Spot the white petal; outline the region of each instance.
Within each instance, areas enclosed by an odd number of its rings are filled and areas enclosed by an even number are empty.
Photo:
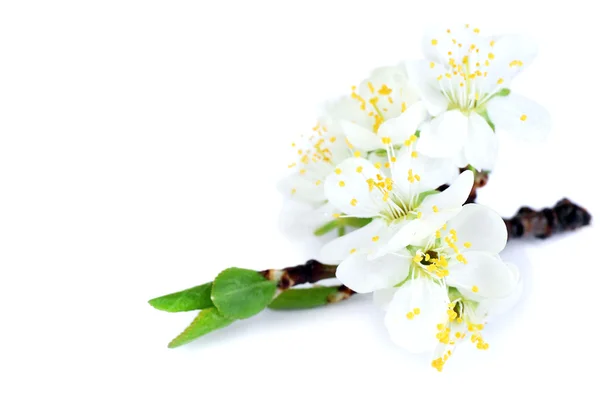
[[[422,50],[427,60],[439,63],[446,64],[448,59],[447,52],[452,50],[452,41],[451,43],[452,36],[448,35],[441,27],[437,26],[433,27],[427,27],[424,32],[422,40]]]
[[[392,144],[401,144],[417,131],[418,128],[421,124],[428,116],[427,111],[422,102],[418,102],[410,107],[398,117],[386,121],[379,127],[377,138],[378,136],[379,142],[377,148],[386,147],[382,144],[381,140],[385,138],[390,138]]]
[[[453,161],[448,158],[433,158],[418,153],[416,158],[412,157],[412,151],[401,150],[396,153],[397,161],[393,164],[391,172],[395,183],[400,191],[408,197],[415,193],[420,193],[431,190],[436,189],[440,186],[451,182],[457,178],[459,172]],[[413,175],[420,175],[420,180],[411,183],[408,179],[408,171],[412,169]]]
[[[454,182],[445,190],[443,192],[426,197],[422,204],[423,208],[431,208],[435,205],[440,209],[461,207],[467,199],[473,186],[474,180],[474,175],[472,171],[468,170],[462,172]]]
[[[376,306],[386,311],[388,308],[398,288],[393,287],[391,288],[386,288],[374,291],[373,296],[373,301]]]
[[[288,196],[298,201],[314,205],[322,204],[326,200],[322,183],[321,185],[317,185],[306,176],[297,172],[286,177],[277,183],[277,188],[283,195]]]
[[[461,210],[462,206],[467,199],[473,186],[474,178],[472,171],[468,170],[462,172],[456,180],[447,189],[440,193],[431,195],[426,198],[417,209],[422,212],[421,223],[412,243],[415,244],[432,234],[449,220],[457,215]]]
[[[357,217],[371,217],[377,215],[380,211],[386,207],[382,193],[376,190],[370,191],[367,179],[373,179],[377,181],[377,175],[381,172],[376,168],[367,160],[360,158],[351,158],[344,161],[338,165],[334,172],[327,177],[325,183],[325,195],[327,199],[339,209],[346,214]]]
[[[349,141],[353,146],[366,151],[371,151],[383,147],[380,137],[374,132],[355,123],[347,121],[341,121],[340,123],[344,133],[347,137]]]
[[[437,332],[436,325],[444,319],[449,301],[446,289],[426,277],[413,280],[409,280],[398,289],[389,305],[385,318],[385,324],[393,342],[411,352],[417,353],[427,351],[433,351],[437,340],[435,336]],[[410,319],[406,316],[410,312],[415,314],[415,308],[420,311]]]
[[[491,317],[505,313],[511,310],[518,302],[523,292],[523,284],[518,269],[514,264],[506,263],[507,267],[511,272],[516,286],[509,296],[498,299],[486,299],[480,302],[480,307],[484,308],[489,316]]]
[[[365,100],[369,100],[375,97],[379,98],[378,108],[373,107],[370,101],[365,104],[366,110],[363,110],[363,114],[367,116],[370,111],[381,115],[386,121],[401,115],[405,107],[409,107],[420,99],[415,88],[408,79],[405,66],[401,64],[397,66],[388,66],[375,69],[367,80],[363,81],[359,86],[358,91],[360,96]],[[367,121],[371,123],[359,122],[358,118],[356,122],[367,128],[371,129],[375,118],[369,117]],[[392,92],[385,94],[381,93],[384,86]],[[353,99],[357,104],[359,103]]]
[[[415,234],[420,231],[421,220],[416,219],[408,221],[406,220],[393,224],[395,228],[395,233],[389,240],[382,242],[382,246],[377,249],[374,253],[373,257],[380,257],[385,254],[401,251],[401,250],[414,241]]]
[[[447,226],[449,230],[453,229],[457,232],[458,244],[461,248],[466,241],[470,244],[469,251],[484,251],[496,254],[503,250],[507,242],[507,229],[502,217],[490,208],[476,204],[468,204],[463,207],[459,214],[448,222]]]
[[[448,158],[433,158],[425,156],[418,156],[413,168],[415,173],[419,174],[421,178],[419,182],[419,188],[421,192],[432,190],[437,188],[444,184],[447,184],[454,181],[458,176],[459,171],[452,160]]]
[[[528,141],[537,141],[545,139],[550,132],[551,126],[551,121],[549,113],[545,108],[534,102],[521,96],[514,94],[504,97],[495,97],[487,104],[487,111],[491,121],[495,124],[497,131],[498,129],[507,131],[516,137]]]
[[[478,300],[485,298],[500,298],[508,296],[515,289],[516,285],[513,274],[506,264],[493,254],[484,252],[474,251],[463,252],[468,264],[457,263],[452,263],[448,266],[449,274],[446,279],[449,286],[453,286],[460,290],[464,296]]]
[[[358,293],[366,293],[381,289],[393,287],[406,279],[411,262],[410,254],[405,251],[406,254],[398,255],[387,255],[373,260],[369,260],[366,254],[359,253],[353,254],[346,258],[338,267],[336,276],[342,283]]]
[[[433,71],[430,67],[428,62],[424,61],[414,61],[412,62],[407,62],[406,65],[408,74],[411,81],[416,88],[425,106],[430,114],[435,116],[447,110],[448,106],[448,100],[441,92],[439,83],[436,78]]]
[[[453,162],[456,167],[461,168],[468,166],[468,162],[465,155],[465,150],[463,147],[463,149],[452,157]]]
[[[508,87],[513,79],[525,68],[530,64],[537,55],[538,47],[534,40],[526,36],[518,35],[505,35],[498,38],[489,50],[493,55],[493,59],[490,60],[487,79],[491,86],[488,90],[499,89],[503,87]]]
[[[451,58],[458,60],[462,60],[463,56],[472,55],[469,51],[470,44],[474,44],[481,47],[483,37],[475,33],[473,28],[463,24],[458,26],[441,27],[441,26],[427,28],[424,33],[422,44],[423,51],[427,59],[448,66]]]
[[[320,207],[316,208],[308,204],[292,200],[284,201],[279,216],[278,227],[285,237],[290,241],[295,243],[300,255],[308,258],[313,257],[318,254],[322,246],[333,239],[337,237],[337,232],[332,231],[325,235],[321,236],[315,236],[313,231],[327,222],[333,219],[332,214],[338,212],[332,207],[330,203],[326,203]]]
[[[468,128],[468,118],[458,110],[452,110],[440,114],[429,123],[422,126],[420,135],[420,139],[417,144],[417,150],[431,157],[452,157],[462,149],[467,138]]]
[[[391,236],[395,231],[390,230],[386,222],[381,219],[377,218],[367,225],[363,227],[331,241],[323,246],[320,253],[319,260],[326,263],[336,263],[340,262],[355,252],[361,251],[366,252],[370,249],[376,248],[381,243]],[[374,242],[373,237],[378,237],[381,241]]]
[[[465,154],[467,162],[479,170],[492,170],[496,161],[498,150],[498,143],[497,136],[484,118],[474,112],[469,117],[469,128],[467,140],[465,146]]]

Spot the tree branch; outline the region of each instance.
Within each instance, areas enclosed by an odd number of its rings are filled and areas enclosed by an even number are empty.
[[[302,264],[282,269],[271,269],[260,271],[261,274],[270,280],[278,282],[278,288],[284,290],[297,285],[307,283],[314,283],[324,279],[334,278],[337,267],[336,265],[327,265],[313,259],[311,259]]]
[[[513,218],[503,220],[507,227],[509,239],[526,238],[534,237],[544,239],[557,233],[574,230],[590,224],[591,216],[585,209],[565,198],[557,203],[554,207],[536,211],[528,207],[522,207]],[[278,282],[278,289],[286,290],[294,286],[306,283],[314,283],[318,281],[335,277],[337,266],[324,264],[317,260],[311,259],[302,264],[281,269],[270,269],[259,272],[268,279]],[[336,303],[344,300],[357,293],[343,285],[339,285],[336,293],[327,299],[327,303]],[[482,184],[476,187],[482,187],[487,181],[487,173],[481,180]],[[476,195],[476,189],[474,185],[473,200]]]
[[[546,208],[536,211],[528,207],[524,207],[520,208],[516,215],[510,219],[505,219],[504,221],[507,227],[509,239],[524,238],[529,238],[533,237],[543,239],[547,238],[557,233],[572,231],[590,224],[591,220],[591,215],[587,210],[565,198],[551,208]]]

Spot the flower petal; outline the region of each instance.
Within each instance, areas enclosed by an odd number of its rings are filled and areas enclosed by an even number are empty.
[[[432,209],[435,204],[440,209],[461,207],[467,199],[473,186],[474,180],[474,175],[472,171],[467,170],[462,172],[450,186],[445,190],[443,192],[426,197],[421,206],[425,209]]]
[[[447,225],[448,230],[454,229],[457,233],[458,242],[460,248],[465,242],[469,242],[469,251],[484,251],[496,254],[503,250],[507,242],[507,229],[502,217],[490,208],[476,204],[466,204],[462,209],[458,215],[450,220]]]
[[[495,40],[489,50],[493,57],[490,61],[486,82],[490,84],[486,91],[491,92],[509,86],[513,79],[525,68],[530,64],[537,55],[538,47],[535,41],[529,37],[521,35],[504,35]]]
[[[523,284],[518,269],[514,264],[506,263],[507,268],[511,271],[516,286],[509,296],[498,299],[485,299],[480,302],[480,307],[486,310],[486,313],[492,318],[497,315],[503,314],[511,310],[518,302],[523,292]]]
[[[423,36],[422,47],[425,56],[428,60],[448,66],[451,59],[462,60],[464,56],[473,55],[469,46],[473,43],[477,47],[481,48],[484,43],[483,37],[476,33],[476,29],[472,28],[468,25],[463,24],[442,28],[441,26],[431,27],[426,29]]]
[[[324,245],[320,250],[319,260],[326,263],[337,263],[342,261],[355,252],[367,252],[371,249],[375,248],[380,244],[379,240],[373,241],[373,237],[378,237],[382,242],[395,233],[395,231],[391,230],[385,221],[377,218],[367,225],[363,227],[331,241]]]
[[[325,197],[339,209],[346,214],[357,217],[371,217],[377,215],[380,211],[386,207],[383,198],[383,194],[379,191],[375,190],[371,191],[367,182],[368,179],[377,179],[377,175],[381,172],[376,168],[367,160],[360,158],[351,158],[340,163],[336,169],[326,178],[325,185]]]
[[[499,129],[507,131],[512,134],[517,138],[528,141],[539,141],[545,139],[550,132],[551,126],[551,121],[549,113],[545,108],[534,102],[524,97],[514,94],[504,97],[496,97],[489,102],[487,106],[487,111],[491,120],[495,125],[497,130]]]
[[[515,289],[516,285],[513,273],[500,258],[490,253],[475,251],[463,252],[468,264],[453,262],[448,266],[449,274],[446,279],[449,286],[453,286],[460,290],[464,296],[477,300],[484,298],[500,298],[508,296]]]
[[[392,340],[395,344],[415,353],[434,350],[437,341],[435,336],[437,332],[436,325],[444,319],[449,301],[446,289],[427,278],[419,278],[405,282],[396,292],[388,308],[384,321]]]
[[[410,106],[419,100],[419,98],[416,88],[412,86],[408,78],[405,66],[402,64],[395,66],[387,66],[378,68],[373,71],[368,79],[364,80],[358,87],[359,94],[366,102],[364,115],[368,115],[370,111],[381,116],[386,120],[397,117],[402,114],[405,108]],[[370,123],[369,128],[373,126],[374,118],[369,117]],[[371,102],[374,98],[378,98],[375,104]]]
[[[297,172],[284,178],[277,183],[277,188],[283,195],[288,196],[298,201],[305,203],[316,205],[323,203],[326,199],[324,194],[323,185],[317,185],[304,174]]]
[[[496,161],[498,150],[498,143],[497,136],[484,118],[474,112],[469,117],[469,127],[467,140],[465,144],[465,154],[467,162],[479,170],[492,170]]]
[[[415,233],[412,244],[417,244],[427,237],[433,234],[449,220],[458,214],[469,195],[473,185],[474,177],[472,171],[468,170],[462,172],[456,180],[447,189],[440,193],[431,195],[425,198],[418,209],[422,214],[420,221],[419,230]]]
[[[388,308],[395,294],[398,289],[397,287],[392,287],[390,288],[386,288],[374,291],[373,294],[373,301],[376,306],[386,311]]]
[[[418,102],[410,107],[398,117],[390,119],[384,122],[380,127],[377,135],[379,142],[376,148],[386,147],[381,141],[385,138],[390,138],[392,145],[401,144],[417,131],[418,128],[421,124],[428,116],[428,114],[422,102]]]
[[[416,88],[425,106],[430,114],[436,116],[448,109],[448,100],[441,92],[439,83],[436,78],[434,70],[432,70],[427,61],[414,61],[412,62],[407,62],[406,65],[408,75],[411,81]]]
[[[421,220],[416,219],[414,220],[405,220],[401,222],[393,224],[395,228],[394,235],[389,238],[390,239],[382,242],[382,246],[375,250],[373,257],[380,257],[385,254],[401,251],[405,247],[413,242],[416,233],[420,232]]]
[[[374,132],[355,123],[347,121],[341,121],[340,124],[346,137],[353,146],[366,151],[371,151],[383,147],[380,137]]]
[[[456,179],[458,175],[458,169],[450,158],[434,158],[426,156],[415,151],[402,149],[396,153],[397,161],[393,163],[391,171],[394,182],[398,187],[398,190],[409,197],[412,195],[435,189]],[[409,175],[408,170],[412,170],[412,174],[420,177],[419,181],[410,182],[408,178]]]
[[[429,123],[422,126],[420,135],[420,139],[417,144],[417,150],[431,157],[452,157],[462,149],[467,138],[468,128],[468,118],[458,110],[454,110],[441,113]]]
[[[403,254],[390,254],[373,260],[369,260],[366,254],[360,253],[353,254],[346,258],[338,267],[336,276],[342,283],[358,293],[366,293],[381,289],[393,287],[406,279],[411,262],[411,256],[406,250]]]

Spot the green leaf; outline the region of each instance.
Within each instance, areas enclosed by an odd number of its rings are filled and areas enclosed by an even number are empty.
[[[335,287],[314,287],[312,288],[288,289],[277,296],[269,306],[269,308],[278,310],[293,309],[300,309],[311,308],[321,306],[328,304],[328,298],[336,294],[339,288]]]
[[[368,218],[348,217],[344,217],[346,218],[341,218],[340,221],[343,221],[344,225],[356,228],[360,228],[365,226],[371,222],[372,222],[372,218]]]
[[[166,295],[149,300],[149,304],[159,310],[170,312],[178,312],[202,309],[214,306],[211,299],[212,282],[201,285],[178,292]]]
[[[329,221],[316,229],[313,233],[317,236],[322,236],[337,228],[338,230],[338,236],[343,236],[345,233],[345,227],[361,228],[371,222],[373,220],[370,218],[365,218],[349,217],[341,216],[343,217]]]
[[[268,280],[256,271],[232,267],[227,269],[220,273],[214,281],[211,296],[213,302],[217,308],[224,316],[232,318],[242,319],[250,317],[256,314],[265,308],[272,300],[277,288],[277,282]]]
[[[190,342],[204,335],[213,331],[230,325],[236,319],[223,316],[216,308],[208,308],[201,311],[188,327],[178,336],[169,343],[168,347],[173,348],[181,346]]]
[[[324,224],[316,229],[313,233],[317,236],[322,236],[328,233],[338,227],[338,223],[337,220],[333,220]]]

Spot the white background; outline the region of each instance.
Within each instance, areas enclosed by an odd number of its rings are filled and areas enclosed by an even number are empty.
[[[597,217],[600,213],[597,197],[598,155],[598,39],[600,32],[595,10],[585,2],[528,2],[370,1],[366,2],[202,1],[2,1],[0,14],[0,398],[122,399],[185,398],[424,398],[516,398],[554,394],[584,399],[598,398],[599,327],[597,226],[549,240],[513,243],[505,257],[521,265],[527,293],[517,309],[489,326],[490,351],[478,353],[465,344],[440,375],[431,368],[428,356],[412,356],[393,346],[368,296],[323,309],[295,312],[267,312],[173,351],[165,345],[193,319],[193,314],[168,314],[151,309],[146,300],[211,280],[220,270],[230,266],[258,269],[293,265],[305,259],[277,229],[281,199],[274,186],[290,161],[289,143],[313,125],[320,102],[345,93],[374,67],[420,56],[420,34],[425,24],[471,22],[490,34],[508,32],[532,34],[540,43],[540,58],[513,84],[513,89],[546,105],[554,119],[553,135],[546,145],[519,147],[504,137],[498,167],[479,199],[509,217],[520,205],[551,206],[564,195],[587,206]]]

